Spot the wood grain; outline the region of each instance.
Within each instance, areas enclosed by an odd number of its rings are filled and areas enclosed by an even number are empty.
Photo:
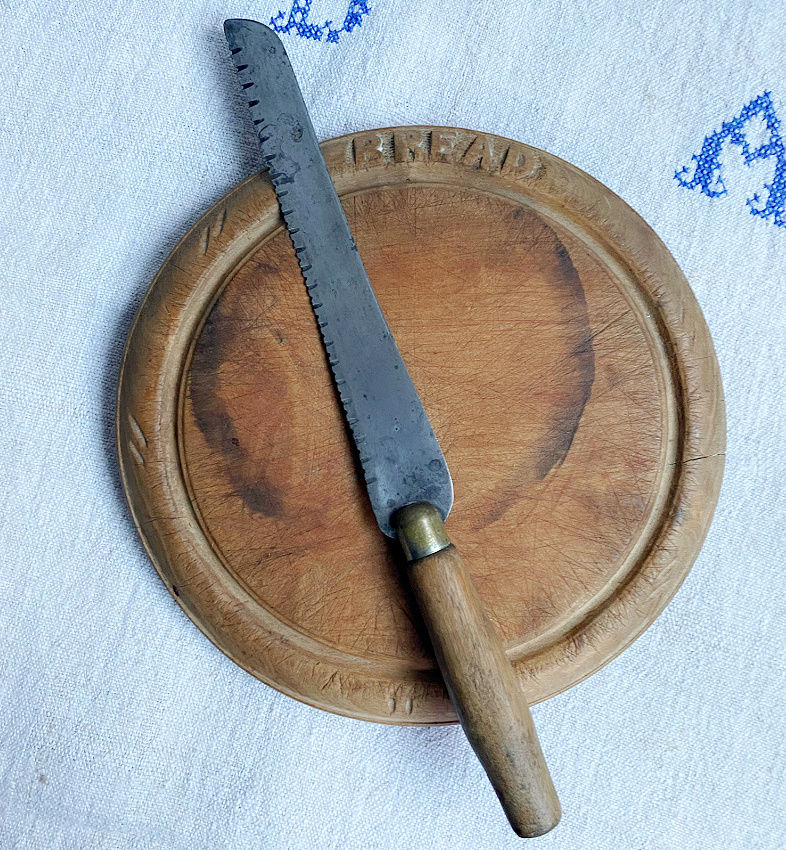
[[[662,610],[690,568],[708,528],[720,485],[725,437],[723,397],[711,339],[690,288],[665,247],[635,213],[601,184],[559,159],[509,140],[452,128],[416,127],[373,131],[324,143],[323,150],[380,302],[442,445],[457,489],[449,533],[467,559],[472,579],[531,701],[544,699],[590,674],[629,644]],[[402,575],[398,546],[380,536],[359,477],[308,300],[269,182],[259,175],[236,188],[190,230],[153,281],[129,338],[118,395],[118,446],[124,486],[143,540],[157,569],[191,619],[229,656],[267,683],[312,705],[366,719],[397,723],[448,723],[456,719]]]

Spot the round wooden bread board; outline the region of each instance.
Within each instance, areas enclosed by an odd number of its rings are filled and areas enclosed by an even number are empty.
[[[439,438],[454,480],[456,497],[448,525],[532,704],[578,683],[616,655],[653,621],[676,591],[698,553],[715,507],[722,475],[725,432],[722,389],[712,342],[695,298],[668,250],[640,217],[602,184],[556,157],[508,139],[453,128],[403,127],[355,134],[323,143],[325,156],[377,296]],[[187,614],[223,652],[258,678],[296,699],[345,715],[388,723],[436,724],[456,719],[402,578],[399,548],[379,532],[366,496],[299,269],[268,177],[259,174],[232,190],[190,230],[163,265],[145,297],[128,340],[119,387],[117,433],[122,481],[140,535],[159,574]]]

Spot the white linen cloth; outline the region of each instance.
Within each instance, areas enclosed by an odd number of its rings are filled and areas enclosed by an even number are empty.
[[[0,563],[0,848],[186,850],[229,848],[488,850],[519,846],[461,730],[384,727],[329,715],[280,695],[236,667],[204,638],[169,597],[138,541],[119,486],[113,438],[114,399],[120,356],[132,317],[157,267],[191,223],[234,184],[260,167],[260,159],[220,28],[224,17],[277,18],[320,138],[381,126],[426,123],[463,126],[511,137],[558,154],[604,182],[642,214],[672,250],[700,301],[717,346],[728,405],[728,463],[719,507],[702,554],[672,604],[642,638],[599,674],[535,710],[536,723],[565,809],[564,821],[536,847],[641,850],[786,847],[786,676],[784,672],[786,460],[786,228],[776,223],[783,184],[773,180],[784,149],[771,115],[786,121],[786,5],[765,0],[454,2],[314,0],[305,21],[289,23],[292,0],[29,2],[0,3],[3,43],[0,60]],[[720,153],[727,194],[713,197],[674,179],[713,134],[766,91],[771,109],[736,122],[748,146],[728,138]],[[707,158],[700,165],[708,191],[720,186]]]

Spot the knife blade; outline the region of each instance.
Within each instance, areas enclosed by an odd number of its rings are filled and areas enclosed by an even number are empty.
[[[303,275],[335,383],[360,460],[371,505],[382,533],[400,540],[408,564],[407,573],[456,712],[499,797],[514,830],[525,837],[543,834],[559,822],[560,808],[524,696],[496,632],[485,613],[460,556],[443,527],[453,503],[453,486],[446,460],[371,286],[325,163],[304,100],[283,45],[271,29],[255,21],[234,19],[224,22],[225,34],[251,113],[256,132]]]

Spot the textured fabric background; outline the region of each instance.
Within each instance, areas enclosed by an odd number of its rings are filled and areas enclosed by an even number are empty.
[[[3,45],[0,55],[0,281],[0,847],[196,850],[203,848],[480,849],[518,846],[460,729],[388,728],[335,717],[284,698],[234,666],[196,630],[166,593],[136,538],[119,486],[113,441],[114,394],[122,348],[134,312],[154,272],[186,228],[231,186],[260,167],[258,155],[221,33],[223,17],[289,15],[290,0],[221,3],[215,0],[56,2],[9,0],[0,4]],[[551,151],[591,173],[628,201],[660,234],[691,281],[716,342],[728,404],[728,467],[718,511],[702,554],[674,602],[638,642],[590,680],[534,710],[565,812],[562,824],[538,848],[781,848],[786,846],[786,723],[784,530],[786,287],[786,228],[750,213],[746,198],[765,198],[782,150],[758,118],[745,126],[751,149],[769,140],[771,156],[744,163],[741,144],[723,147],[726,194],[718,198],[679,185],[674,176],[709,136],[767,90],[775,113],[786,121],[786,6],[765,0],[461,2],[373,1],[360,26],[341,33],[337,44],[283,33],[320,138],[391,124],[430,123],[465,126],[509,136]],[[344,20],[348,0],[314,0],[309,21]]]

